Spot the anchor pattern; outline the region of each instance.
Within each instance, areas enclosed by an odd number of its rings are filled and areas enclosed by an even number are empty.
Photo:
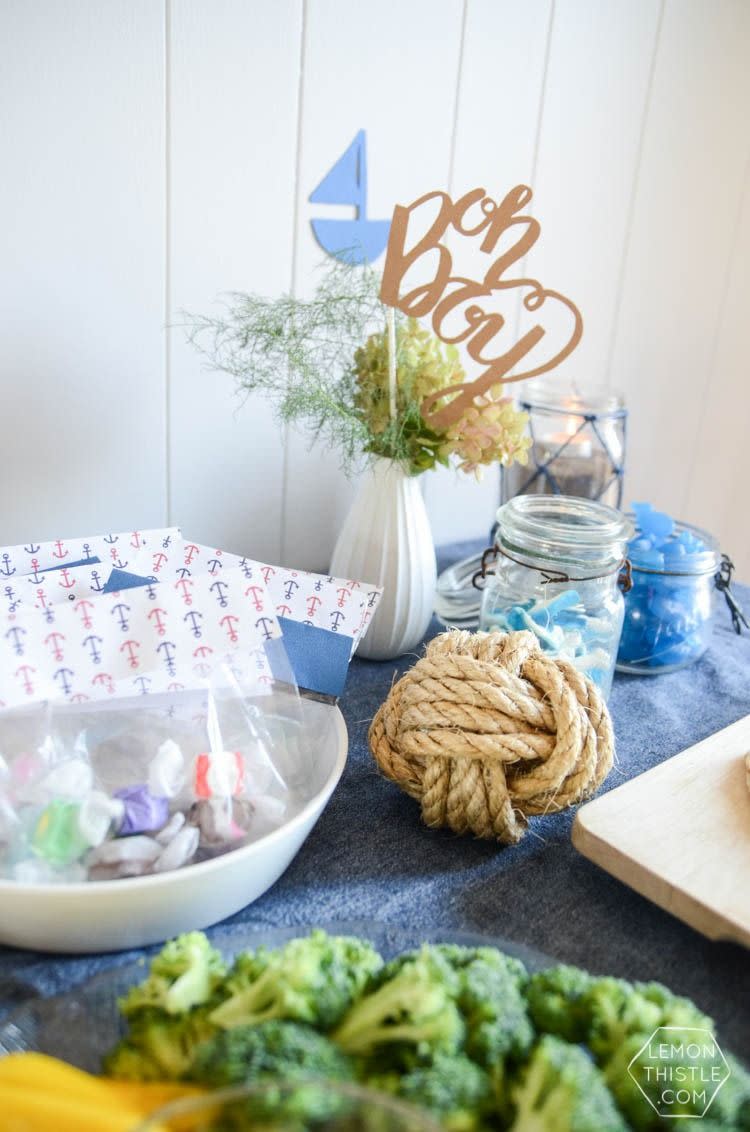
[[[21,606],[34,605],[42,609],[64,602],[71,603],[80,598],[100,595],[111,572],[113,563],[105,561],[71,567],[63,566],[45,571],[35,559],[31,561],[32,571],[28,574],[17,574],[13,579],[15,585],[0,588],[0,610],[12,613]]]
[[[135,588],[119,593],[99,594],[93,599],[87,594],[49,604],[27,602],[11,612],[0,612],[0,698],[7,708],[48,699],[65,699],[71,702],[167,691],[178,683],[186,688],[200,686],[217,664],[226,664],[246,686],[261,689],[273,680],[264,643],[282,636],[273,602],[259,574],[248,594],[248,581],[243,569],[222,567],[220,588],[211,572],[162,579],[158,585]]]
[[[115,562],[125,563],[142,550],[161,548],[165,542],[168,548],[173,542],[181,539],[179,528],[171,527],[138,531],[124,532],[68,539],[58,539],[50,541],[5,547],[0,547],[0,582],[6,583],[12,576],[14,580],[26,575],[32,575],[62,567],[66,564],[84,562],[88,559],[98,559],[101,565],[100,570],[106,580]],[[118,568],[127,569],[124,564]]]
[[[24,546],[0,549],[0,609],[12,614],[21,605],[32,603],[42,609],[65,601],[72,602],[81,596],[99,595],[103,590],[113,568],[123,569],[133,556],[147,547],[162,547],[180,539],[178,527],[88,537],[84,539],[58,540],[47,543],[30,543]]]
[[[277,616],[322,628],[352,638],[352,650],[366,629],[382,595],[382,588],[354,580],[345,580],[271,565],[177,538],[169,547],[139,552],[131,561],[129,569],[134,573],[165,579],[191,579],[202,574],[212,576],[214,593],[220,595],[226,571],[240,570],[246,581],[245,596],[251,601],[256,601],[256,594],[268,593]]]
[[[272,677],[264,643],[282,635],[278,617],[317,627],[350,639],[352,652],[376,609],[383,590],[364,583],[275,566],[183,540],[177,527],[0,548],[0,704],[10,707],[49,698],[63,698],[76,702],[116,695],[147,694],[202,682],[216,664],[231,662],[232,671],[255,687],[271,684]],[[119,592],[103,593],[113,568],[156,581]]]

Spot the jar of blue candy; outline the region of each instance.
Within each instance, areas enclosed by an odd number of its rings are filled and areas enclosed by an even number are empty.
[[[617,670],[639,674],[658,674],[673,671],[697,661],[707,649],[711,635],[717,575],[722,561],[717,541],[705,531],[655,511],[647,504],[633,504],[637,530],[627,549],[632,573],[632,587],[625,600],[625,619],[617,660]]]
[[[494,548],[485,555],[480,629],[530,630],[548,654],[567,660],[598,685],[606,697],[610,692],[623,619],[623,597],[618,585],[631,525],[622,513],[596,501],[559,495],[516,496],[498,510]]]

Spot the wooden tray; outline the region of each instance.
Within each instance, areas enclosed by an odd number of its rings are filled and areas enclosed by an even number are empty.
[[[583,854],[630,887],[712,939],[729,939],[750,947],[750,794],[747,789],[744,756],[750,749],[750,715],[579,809],[573,828],[573,844]]]

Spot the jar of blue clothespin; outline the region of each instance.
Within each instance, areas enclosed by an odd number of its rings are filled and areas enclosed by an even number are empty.
[[[697,661],[709,646],[717,590],[724,593],[737,632],[748,623],[732,594],[730,584],[733,567],[730,559],[721,553],[716,539],[705,530],[675,520],[646,503],[635,503],[632,507],[636,529],[628,547],[632,576],[632,587],[626,598],[624,625],[617,658],[617,670],[638,674],[658,674],[673,671]]]
[[[620,586],[627,541],[633,530],[630,522],[620,511],[591,500],[560,495],[516,496],[498,510],[494,546],[486,552],[475,583],[483,588],[479,627],[484,630],[499,629],[506,631],[528,630],[534,634],[545,652],[570,662],[598,685],[606,697],[610,692],[623,619],[623,599]]]

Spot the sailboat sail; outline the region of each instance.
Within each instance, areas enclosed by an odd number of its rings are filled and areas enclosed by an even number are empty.
[[[365,130],[360,130],[348,147],[310,195],[309,199],[311,203],[352,205],[356,211],[353,219],[311,219],[311,225],[318,243],[330,255],[344,262],[356,264],[371,263],[381,255],[386,246],[390,228],[390,220],[368,220],[367,215],[367,163]]]
[[[335,204],[352,204],[359,210],[366,208],[366,147],[365,132],[360,130],[350,145],[310,195],[309,199],[312,203]]]

